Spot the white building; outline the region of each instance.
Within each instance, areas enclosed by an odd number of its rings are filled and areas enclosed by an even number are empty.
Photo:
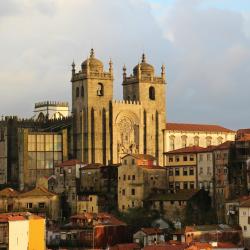
[[[33,118],[37,120],[41,120],[42,121],[46,119],[54,119],[65,118],[69,116],[69,104],[66,102],[58,102],[46,101],[44,102],[40,102],[35,104],[35,108],[34,112],[35,114]]]
[[[164,153],[169,151],[186,147],[193,146],[207,147],[212,145],[216,146],[226,141],[234,141],[235,139],[236,132],[232,130],[217,125],[199,124],[195,124],[173,123],[167,123],[164,132]]]

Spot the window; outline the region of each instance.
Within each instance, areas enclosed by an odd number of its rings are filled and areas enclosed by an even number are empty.
[[[30,209],[33,207],[33,203],[27,203],[26,206],[29,210]]]
[[[45,208],[45,203],[43,202],[39,202],[38,207],[41,208]]]
[[[169,170],[169,176],[173,176],[173,169],[171,167]]]
[[[174,189],[174,183],[173,182],[169,182],[169,189]]]
[[[192,166],[189,170],[189,175],[194,175],[194,168]]]
[[[97,92],[97,96],[104,96],[104,87],[102,83],[98,83]]]
[[[188,189],[188,182],[184,182],[183,185],[183,189]]]
[[[127,160],[124,160],[123,163],[125,165],[127,165]]]
[[[183,175],[186,176],[188,175],[188,169],[187,168],[183,168]]]
[[[180,182],[175,182],[175,190],[180,190]]]
[[[130,180],[130,175],[128,175],[128,180]]]
[[[122,189],[122,195],[125,195],[125,189]]]
[[[194,156],[192,154],[190,157],[190,161],[194,161]]]
[[[180,174],[180,172],[179,168],[176,168],[175,171],[175,176],[179,176]]]
[[[183,148],[187,146],[187,136],[182,136],[181,138],[182,142],[182,146]]]
[[[194,144],[195,146],[199,146],[199,138],[200,137],[196,136],[194,138]]]
[[[82,85],[81,90],[81,97],[84,97],[84,87]]]
[[[183,161],[187,161],[187,156],[183,156]]]
[[[135,165],[135,159],[132,159],[132,165]]]
[[[199,156],[199,161],[203,161],[203,155],[201,153]]]
[[[131,195],[135,195],[135,189],[131,189]]]
[[[69,175],[72,171],[71,168],[69,168],[68,171]]]
[[[132,207],[136,206],[134,205],[134,201],[132,201]]]
[[[169,158],[169,162],[173,162],[173,157],[171,156],[169,156],[168,160]]]
[[[154,87],[151,86],[149,89],[149,99],[151,100],[155,100],[155,91]]]
[[[194,182],[190,182],[190,189],[194,189]]]
[[[247,229],[247,226],[244,226],[244,231],[248,230]]]
[[[175,159],[176,162],[179,162],[179,156],[176,156]]]
[[[207,148],[209,146],[211,146],[212,142],[212,138],[209,136],[207,137],[206,138],[206,144]]]
[[[170,150],[174,150],[175,148],[175,138],[173,135],[169,137],[169,144]]]
[[[207,154],[207,161],[211,161],[211,154]]]
[[[79,97],[79,87],[77,87],[76,90],[76,97]]]
[[[135,180],[135,175],[132,175],[132,180]]]
[[[126,175],[123,175],[123,180],[126,180]]]

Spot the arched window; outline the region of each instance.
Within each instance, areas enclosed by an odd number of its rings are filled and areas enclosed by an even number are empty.
[[[195,146],[199,146],[199,138],[200,137],[196,136],[194,138],[194,144]]]
[[[79,97],[79,87],[77,87],[76,90],[76,97]]]
[[[81,97],[84,97],[84,87],[82,85],[81,90]]]
[[[149,89],[149,99],[154,100],[155,100],[155,91],[154,87],[151,86]]]
[[[104,94],[104,87],[102,83],[98,83],[97,94],[99,96],[103,96]]]
[[[217,142],[218,144],[222,144],[223,142],[223,138],[221,136],[217,138]]]
[[[181,135],[182,147],[182,148],[187,147],[187,137],[188,136],[184,135],[182,137]]]
[[[212,142],[212,137],[208,136],[206,138],[206,144],[207,148],[209,146],[211,146]]]
[[[169,144],[170,150],[174,150],[175,148],[175,138],[173,135],[169,137]]]

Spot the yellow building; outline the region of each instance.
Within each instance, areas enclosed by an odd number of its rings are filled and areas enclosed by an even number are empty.
[[[29,235],[28,250],[45,250],[46,248],[46,236],[45,234],[46,230],[46,226],[45,219],[41,217],[35,215],[31,215],[30,217],[29,215]]]
[[[27,211],[35,213],[41,215],[45,216],[50,219],[54,220],[58,220],[59,219],[60,211],[60,202],[59,197],[58,195],[48,191],[48,190],[42,187],[37,187],[27,192],[19,194],[17,198],[15,198],[14,203],[14,209],[17,211]]]
[[[77,196],[77,214],[80,214],[85,212],[90,213],[99,213],[103,211],[103,205],[104,205],[102,197],[100,197],[97,195],[87,195],[85,196]]]
[[[198,146],[191,146],[193,147],[188,147],[175,150],[166,153],[165,152],[166,162],[165,166],[167,170],[168,181],[169,186],[168,186],[170,190],[189,189],[195,189],[198,187],[197,182],[197,153],[205,149]]]
[[[130,154],[123,157],[121,166],[119,166],[118,171],[118,207],[120,211],[124,211],[130,208],[139,207],[143,207],[143,201],[150,195],[156,193],[162,193],[166,191],[167,185],[166,170],[162,167],[156,165],[156,161],[154,157],[150,155],[142,154]]]

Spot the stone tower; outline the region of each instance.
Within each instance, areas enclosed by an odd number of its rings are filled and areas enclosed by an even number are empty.
[[[166,98],[165,94],[166,88],[166,83],[165,68],[163,64],[161,71],[161,76],[155,76],[154,67],[146,62],[145,54],[143,53],[141,63],[134,67],[133,71],[133,75],[127,77],[126,72],[126,68],[124,65],[123,72],[123,99],[130,101],[140,101],[143,111],[143,154],[150,154],[154,156],[158,159],[158,164],[163,164],[163,129],[165,129],[166,123]]]
[[[73,130],[74,153],[76,158],[84,162],[92,163],[97,162],[107,164],[110,157],[110,124],[109,105],[113,98],[113,66],[111,60],[109,63],[109,72],[104,71],[103,63],[95,57],[94,50],[91,48],[90,57],[81,64],[81,70],[77,73],[75,69],[75,63],[72,64],[72,110],[74,119]]]

